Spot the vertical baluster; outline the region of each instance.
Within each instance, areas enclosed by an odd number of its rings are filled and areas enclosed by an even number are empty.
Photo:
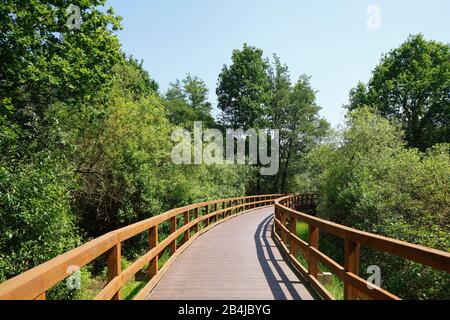
[[[119,241],[114,247],[110,249],[108,253],[107,272],[107,279],[108,283],[111,281],[121,273],[121,244]],[[120,300],[122,299],[121,290],[120,288],[119,291],[114,295],[112,299],[115,300]]]
[[[345,264],[344,266],[346,271],[358,275],[359,273],[359,264],[360,248],[360,244],[355,243],[347,239],[345,241]],[[344,300],[353,300],[357,299],[358,295],[358,290],[353,287],[346,282],[344,282]]]
[[[276,205],[274,208],[274,218],[278,220],[278,208]],[[273,226],[273,230],[275,233],[279,233],[276,231],[278,230],[276,221],[274,221]]]
[[[297,235],[296,229],[297,221],[296,217],[292,214],[290,218],[290,222],[289,227],[290,225],[290,231],[293,235]],[[294,239],[292,238],[291,238],[290,243],[290,252],[296,259],[297,255],[297,245]]]
[[[219,214],[215,214],[214,216],[214,220],[216,223],[219,219]],[[217,204],[215,204],[212,209],[214,213],[215,212],[217,211]]]
[[[170,234],[172,234],[176,232],[177,228],[177,220],[176,216],[170,219]],[[175,239],[171,242],[170,247],[170,255],[172,255],[175,253],[177,248],[176,239]]]
[[[183,214],[184,220],[184,224],[185,226],[189,224],[190,222],[190,216],[189,211],[188,211]],[[184,233],[182,242],[185,243],[189,240],[190,236],[190,229],[188,228]]]
[[[206,227],[209,226],[210,222],[209,216],[206,220],[205,218],[205,223]],[[209,205],[207,205],[205,206],[206,210],[206,215],[209,215]]]
[[[318,228],[311,225],[309,225],[309,245],[314,248],[318,249],[318,242],[319,230]],[[311,254],[309,254],[308,266],[308,270],[309,274],[316,278],[317,278],[318,270],[317,259]]]
[[[285,227],[286,227],[286,213],[284,211],[280,211],[280,221],[282,226]],[[280,228],[282,242],[285,244],[286,244],[286,233],[284,228]]]
[[[149,229],[149,250],[153,249],[154,248],[158,245],[158,225],[157,225]],[[150,279],[157,274],[158,270],[158,255],[150,261],[148,270],[149,278]]]
[[[198,207],[194,209],[194,219],[198,219],[199,215],[199,209]],[[194,227],[194,232],[197,233],[198,233],[199,229],[199,227],[198,222],[197,222]]]

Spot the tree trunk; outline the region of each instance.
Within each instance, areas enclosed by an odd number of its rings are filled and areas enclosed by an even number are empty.
[[[292,138],[290,138],[288,146],[287,155],[285,165],[282,173],[281,188],[280,188],[282,193],[285,193],[286,191],[286,185],[288,170],[290,162],[292,145],[293,143]]]

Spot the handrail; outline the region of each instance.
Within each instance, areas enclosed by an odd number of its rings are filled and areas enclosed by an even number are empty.
[[[280,194],[237,197],[203,202],[174,209],[150,218],[108,233],[21,274],[0,284],[0,299],[41,300],[45,299],[46,292],[61,281],[70,276],[74,266],[80,268],[106,253],[108,254],[107,275],[108,282],[95,299],[121,299],[121,289],[128,280],[148,264],[148,272],[150,280],[147,284],[137,295],[134,299],[143,299],[148,295],[179,254],[185,249],[202,233],[222,222],[237,215],[244,213],[250,209],[273,204]],[[124,270],[121,270],[121,243],[143,232],[149,232],[149,251]],[[168,221],[170,225],[170,235],[159,243],[158,234],[158,225]],[[158,267],[158,256],[170,246],[170,258],[160,270]],[[178,247],[176,239],[183,234],[182,245]],[[182,215],[184,223],[178,228],[178,221]],[[204,222],[205,227],[200,230],[199,223]]]
[[[318,262],[323,264],[344,282],[344,299],[392,299],[399,300],[400,298],[389,292],[370,283],[358,275],[359,269],[359,258],[360,246],[364,245],[376,250],[404,258],[437,269],[450,273],[450,253],[358,230],[335,223],[297,211],[296,208],[303,208],[316,204],[318,195],[311,194],[307,195],[291,195],[275,200],[274,237],[285,254],[293,265],[325,299],[330,299],[334,298],[318,280]],[[345,262],[343,267],[320,251],[318,245],[319,230],[327,232],[344,240]],[[308,224],[309,230],[309,238],[307,242],[299,238],[296,233],[296,224],[298,220]],[[298,262],[296,257],[299,250],[302,252],[308,263],[308,270]]]

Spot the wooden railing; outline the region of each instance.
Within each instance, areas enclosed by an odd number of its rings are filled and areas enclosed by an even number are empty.
[[[275,201],[274,237],[283,252],[294,266],[310,283],[324,299],[335,299],[318,280],[318,261],[325,266],[344,282],[344,299],[392,299],[399,300],[397,296],[381,288],[369,283],[358,275],[360,250],[361,245],[367,246],[373,249],[410,260],[424,265],[450,273],[450,253],[405,242],[354,229],[303,213],[296,210],[315,208],[318,195],[312,194],[286,196]],[[343,239],[345,244],[344,249],[344,267],[337,263],[319,250],[319,230],[333,235]],[[297,236],[296,229],[297,220],[309,224],[308,243]],[[297,259],[297,255],[300,251],[309,264],[307,270]]]
[[[81,268],[106,253],[108,257],[107,270],[107,284],[95,298],[99,300],[122,299],[121,289],[137,272],[146,267],[150,280],[133,299],[143,299],[148,295],[171,265],[178,255],[184,250],[202,233],[222,222],[253,208],[271,205],[280,195],[263,195],[259,196],[240,197],[210,201],[175,209],[123,228],[108,233],[81,246],[0,284],[0,299],[43,300],[46,296],[47,291],[69,276],[68,270],[73,270],[73,266]],[[148,232],[148,252],[124,270],[121,270],[122,243],[127,240],[144,232]],[[170,226],[170,234],[159,243],[158,226],[167,221]],[[169,247],[170,249],[170,258],[162,268],[158,268],[158,257]],[[182,243],[177,246],[177,239],[183,234]]]

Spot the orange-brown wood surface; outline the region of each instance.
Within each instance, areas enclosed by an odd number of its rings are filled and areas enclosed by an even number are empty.
[[[344,282],[344,298],[349,299],[399,299],[395,295],[381,288],[371,286],[358,275],[360,247],[364,246],[450,273],[450,253],[413,244],[354,229],[325,220],[303,212],[314,212],[318,201],[318,194],[289,195],[264,195],[215,200],[178,208],[108,233],[81,246],[0,284],[0,299],[19,299],[44,300],[48,290],[69,276],[74,266],[81,268],[101,256],[107,254],[107,283],[95,299],[121,299],[123,285],[141,270],[145,268],[150,280],[134,299],[186,298],[199,299],[309,299],[314,296],[329,299],[334,299],[318,279],[321,271],[318,263],[325,266]],[[125,269],[121,271],[122,242],[142,233],[148,235],[149,250]],[[337,263],[320,251],[319,240],[322,231],[345,240],[344,267]],[[296,220],[309,224],[309,238],[307,242],[299,238],[296,232]],[[158,240],[158,228],[161,223],[169,223],[170,234],[162,240]],[[170,252],[170,258],[162,268],[158,268],[158,258],[168,247]],[[307,269],[296,259],[299,252],[305,257],[308,264]]]
[[[297,276],[282,257],[272,239],[273,205],[251,211],[238,216],[223,223],[203,234],[177,258],[170,269],[162,278],[147,298],[152,300],[171,299],[219,299],[256,300],[275,299],[282,300],[286,299],[309,300],[313,299],[313,293]]]
[[[364,245],[376,250],[395,255],[437,269],[450,273],[450,253],[405,242],[358,230],[334,223],[296,210],[296,208],[314,208],[318,195],[313,195],[285,196],[275,201],[275,238],[285,255],[290,257],[297,270],[302,273],[324,298],[330,298],[330,293],[318,283],[318,271],[317,262],[319,261],[344,282],[344,299],[357,299],[362,297],[366,299],[399,299],[397,296],[383,289],[370,284],[359,276],[359,257],[360,247]],[[326,232],[343,239],[345,244],[344,253],[345,266],[341,266],[319,250],[318,245],[319,230]],[[287,228],[285,221],[288,216],[309,225],[309,243],[305,242],[297,236],[294,228]],[[308,264],[308,270],[298,263],[295,254],[291,250],[296,247],[300,247],[301,252],[305,254]]]

